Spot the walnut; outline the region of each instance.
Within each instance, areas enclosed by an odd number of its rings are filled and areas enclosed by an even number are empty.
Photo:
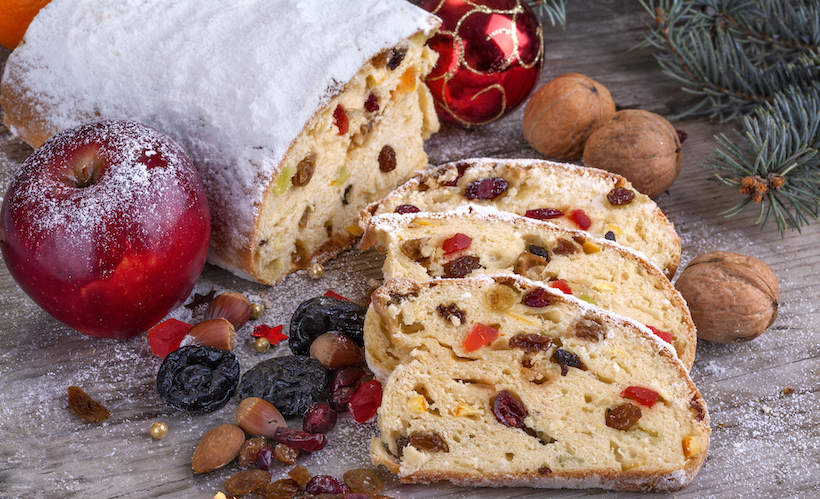
[[[667,120],[656,114],[642,110],[631,109],[620,111],[596,125],[590,133],[584,149],[583,160],[585,165],[606,170],[623,176],[632,183],[637,190],[650,197],[654,197],[666,191],[676,179],[681,170],[683,162],[683,151],[677,132]]]
[[[676,281],[675,286],[688,304],[700,339],[721,343],[741,342],[754,339],[770,327],[777,317],[780,293],[777,277],[771,268],[757,258],[734,253],[718,251],[702,254],[691,261]]]
[[[580,158],[584,149],[584,145],[591,130],[597,123],[615,113],[615,105],[609,91],[601,84],[581,74],[569,73],[558,76],[537,90],[530,99],[525,109],[523,120],[523,132],[526,139],[534,149],[546,156],[563,160],[574,160]]]

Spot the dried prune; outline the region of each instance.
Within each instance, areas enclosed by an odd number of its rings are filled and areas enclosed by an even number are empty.
[[[258,397],[266,400],[275,406],[285,418],[301,417],[313,403],[327,401],[329,394],[329,372],[315,359],[300,354],[269,359],[258,364],[244,374],[238,388],[239,398]]]
[[[303,302],[298,306],[291,319],[289,334],[289,346],[296,355],[307,355],[311,344],[317,337],[329,331],[337,331],[345,334],[355,341],[359,346],[363,346],[363,327],[366,310],[358,304],[328,296],[319,296]]]
[[[239,380],[240,370],[239,363],[234,353],[213,347],[191,345],[182,347],[168,354],[161,365],[157,375],[157,390],[162,399],[170,406],[177,409],[194,412],[211,412],[222,408],[234,394]]]

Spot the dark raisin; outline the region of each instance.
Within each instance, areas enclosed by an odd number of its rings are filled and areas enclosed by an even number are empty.
[[[436,433],[414,433],[409,438],[409,445],[410,445],[421,451],[434,452],[449,452],[449,447],[446,441],[441,436]]]
[[[291,447],[308,452],[314,452],[323,449],[327,443],[327,439],[325,435],[320,433],[315,434],[279,426],[276,430],[273,440],[280,444],[284,444]]]
[[[498,421],[505,426],[516,428],[524,428],[524,421],[528,415],[528,412],[521,402],[514,398],[510,392],[505,389],[498,393],[493,401],[493,413]]]
[[[544,258],[548,263],[550,258],[548,250],[545,248],[534,244],[530,244],[526,250],[534,255]]]
[[[299,491],[299,485],[294,479],[281,479],[268,484],[261,489],[261,495],[263,499],[293,499]]]
[[[298,355],[305,355],[309,354],[310,344],[319,336],[330,331],[335,331],[345,334],[355,341],[359,346],[363,346],[363,330],[364,320],[366,309],[352,302],[328,296],[319,296],[306,301],[299,305],[291,318],[288,342],[291,350]]]
[[[352,184],[346,187],[344,191],[342,199],[342,203],[343,205],[347,205],[349,204],[348,197],[349,194],[352,189]]]
[[[385,173],[393,171],[397,167],[397,162],[395,150],[389,145],[385,145],[381,150],[378,157],[379,168],[381,172],[385,172]]]
[[[436,309],[439,315],[443,318],[449,322],[452,322],[452,318],[454,317],[458,319],[459,324],[464,324],[466,321],[466,313],[462,310],[454,303],[446,306],[442,305],[438,305]]]
[[[69,406],[79,417],[88,422],[101,422],[107,419],[110,415],[110,411],[101,404],[95,401],[85,392],[81,388],[71,385],[68,389],[68,400]]]
[[[620,187],[616,187],[610,191],[607,195],[607,199],[610,204],[617,206],[623,205],[627,205],[633,202],[635,198],[635,193],[631,190],[626,188]]]
[[[161,365],[157,375],[157,390],[162,399],[170,406],[176,409],[195,412],[211,412],[222,408],[234,394],[239,380],[240,366],[235,354],[218,348],[192,345],[182,347],[168,354]]]
[[[586,318],[586,317],[578,320],[572,327],[576,336],[582,339],[589,341],[597,342],[604,338],[606,330],[602,323],[592,318]]]
[[[537,288],[522,297],[522,303],[527,306],[533,308],[542,308],[550,305],[551,301],[551,296],[549,292],[542,288]]]
[[[425,239],[418,238],[409,240],[402,243],[401,250],[404,255],[413,261],[418,262],[424,262],[429,261],[429,257],[423,256],[421,249],[426,245]]]
[[[361,468],[346,471],[343,476],[344,481],[353,493],[357,493],[364,494],[369,497],[380,493],[384,487],[384,483],[373,470]]]
[[[329,403],[324,402],[320,403],[314,403],[306,412],[303,418],[303,431],[311,433],[327,433],[335,427],[337,419],[337,412],[330,407]]]
[[[444,276],[450,278],[461,278],[466,276],[476,269],[481,268],[478,257],[466,255],[444,265]]]
[[[407,204],[402,204],[395,208],[394,212],[398,214],[402,214],[419,213],[421,210],[417,207],[413,205]]]
[[[378,98],[375,94],[371,93],[366,100],[364,105],[365,109],[369,112],[375,112],[379,110]]]
[[[612,241],[616,241],[616,237],[613,231],[609,231],[604,235],[605,239]]]
[[[258,364],[243,375],[238,391],[240,398],[255,397],[263,398],[275,406],[285,418],[301,417],[313,403],[327,401],[329,394],[329,373],[316,359],[305,356],[295,355],[269,359]]]
[[[325,494],[345,494],[351,492],[349,487],[342,481],[330,475],[314,475],[305,486],[305,491],[312,495]]]
[[[484,200],[494,199],[506,192],[508,188],[508,184],[503,178],[497,177],[479,179],[469,183],[465,189],[464,196],[469,200],[479,199]]]
[[[553,346],[553,342],[551,338],[547,336],[535,333],[522,333],[514,336],[509,340],[509,348],[514,349],[522,349],[527,352],[532,353],[549,350]]]
[[[576,253],[578,251],[578,247],[573,242],[563,238],[559,238],[556,242],[552,249],[552,253],[558,255],[568,255]]]
[[[575,354],[559,348],[553,354],[551,358],[552,361],[560,365],[561,373],[562,376],[566,376],[569,370],[569,366],[583,370],[586,369],[579,357]]]
[[[540,220],[545,220],[557,218],[563,216],[564,212],[560,210],[549,208],[540,208],[536,209],[528,210],[524,213],[526,217],[535,219]]]
[[[605,413],[605,421],[607,426],[616,429],[625,431],[631,428],[641,418],[642,414],[641,409],[637,406],[631,403],[625,403],[613,408],[608,408]]]
[[[295,173],[291,180],[292,184],[299,187],[307,185],[310,181],[315,169],[316,153],[312,153],[299,162]]]
[[[394,70],[399,67],[403,60],[406,54],[406,50],[400,49],[402,50],[396,50],[394,49],[387,64],[387,66],[390,70]]]
[[[270,482],[270,474],[262,470],[244,470],[236,473],[229,477],[224,484],[224,488],[226,493],[231,496],[236,496],[248,494],[262,488]]]

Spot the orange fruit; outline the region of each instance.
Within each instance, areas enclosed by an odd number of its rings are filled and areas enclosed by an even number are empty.
[[[9,49],[14,49],[22,39],[28,26],[36,15],[50,0],[0,0],[0,41],[0,45]]]

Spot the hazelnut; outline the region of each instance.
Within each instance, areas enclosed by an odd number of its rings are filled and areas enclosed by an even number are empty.
[[[364,361],[364,356],[360,347],[348,336],[344,334],[332,331],[323,334],[316,338],[311,345],[309,350],[310,356],[318,360],[325,368],[333,370],[343,367],[361,365]]]
[[[286,426],[285,420],[278,409],[269,402],[261,398],[255,397],[250,397],[242,400],[238,406],[236,412],[236,419],[238,426],[251,435],[269,438],[273,438],[279,426]]]
[[[630,109],[617,112],[607,119],[597,124],[590,133],[583,151],[583,161],[586,166],[602,169],[621,175],[631,182],[635,189],[649,197],[654,197],[666,191],[676,179],[681,170],[683,162],[683,152],[679,137],[673,126],[661,116],[644,110]]]
[[[229,351],[233,351],[235,347],[237,338],[236,331],[232,323],[227,320],[222,318],[203,321],[191,327],[188,331],[179,346],[195,345],[202,346],[209,346]]]
[[[741,342],[754,339],[770,327],[777,317],[780,294],[777,278],[773,270],[757,258],[734,253],[718,251],[702,254],[692,260],[677,279],[675,286],[689,305],[693,321],[697,327],[698,338],[719,343]]]
[[[193,454],[192,463],[194,474],[205,473],[220,468],[228,464],[237,457],[245,441],[245,434],[238,426],[230,424],[223,424],[208,431],[200,440]]]
[[[546,156],[563,160],[575,160],[582,156],[587,138],[592,128],[599,122],[615,113],[615,104],[609,92],[603,85],[581,74],[570,73],[559,76],[544,85],[533,94],[526,106],[523,119],[523,132],[526,139],[534,149]]]
[[[246,324],[250,317],[251,309],[250,301],[243,294],[235,292],[227,292],[217,295],[209,304],[204,315],[204,320],[223,318],[232,323],[235,329],[239,329]]]

